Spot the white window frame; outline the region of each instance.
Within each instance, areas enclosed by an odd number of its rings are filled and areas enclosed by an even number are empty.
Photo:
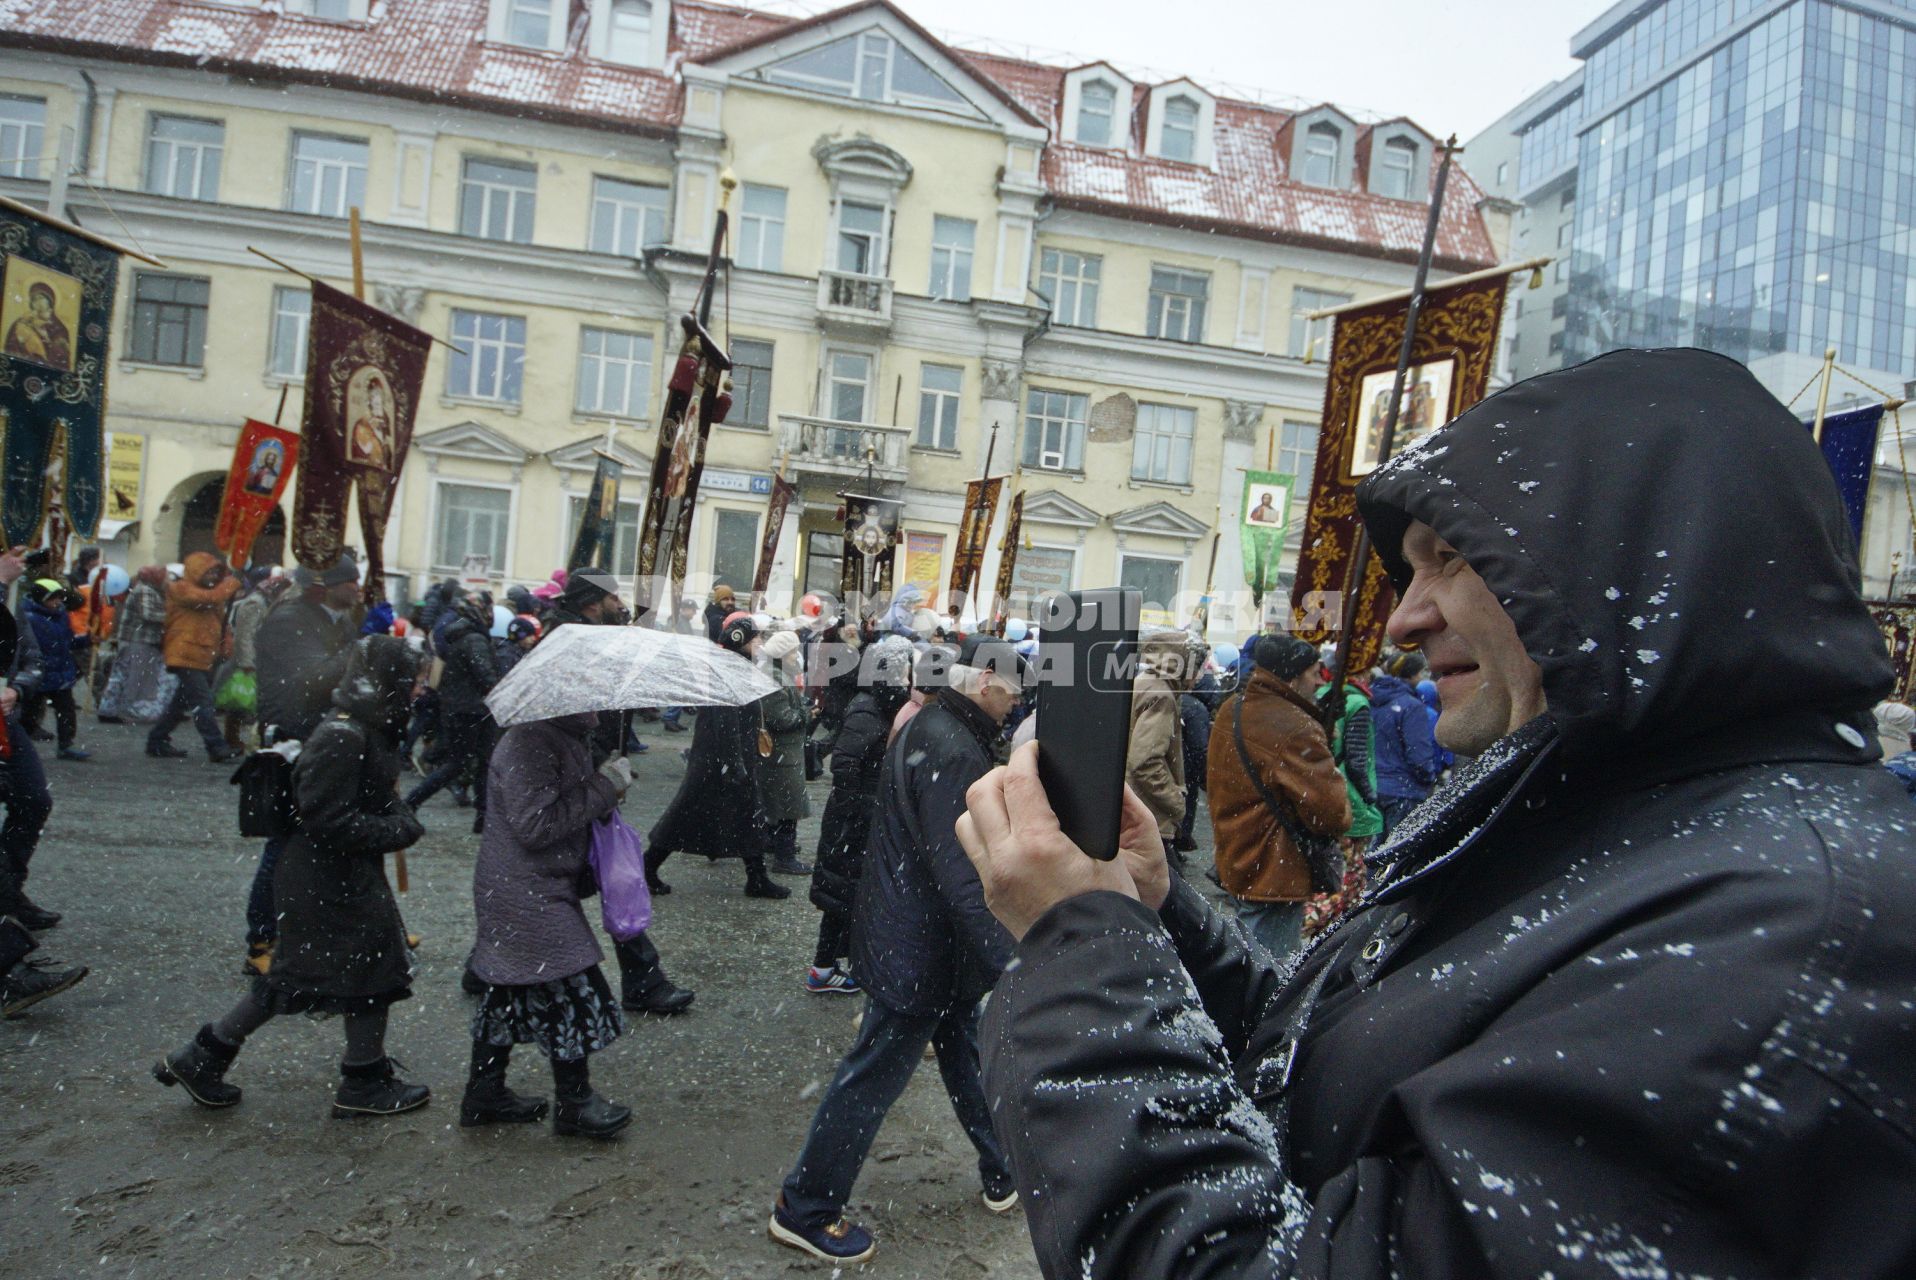
[[[1305,184],[1329,188],[1340,188],[1344,185],[1341,174],[1343,149],[1346,140],[1343,131],[1334,123],[1327,121],[1317,121],[1306,127],[1302,145],[1302,162],[1299,167],[1298,179]],[[1313,165],[1320,161],[1325,172],[1321,178],[1313,176]],[[1328,142],[1328,150],[1318,144]]]
[[[1165,101],[1163,118],[1160,125],[1158,154],[1163,158],[1192,163],[1196,162],[1198,129],[1202,116],[1202,108],[1196,100],[1184,95],[1175,95]],[[1188,120],[1173,118],[1185,110],[1189,112]]]
[[[1302,359],[1309,352],[1314,358],[1326,355],[1327,351],[1318,339],[1328,339],[1333,319],[1329,318],[1312,321],[1309,317],[1311,312],[1352,302],[1353,295],[1307,286],[1295,286],[1292,292],[1289,354]]]
[[[1181,80],[1153,87],[1149,97],[1146,136],[1146,148],[1149,154],[1178,162],[1210,167],[1215,164],[1214,141],[1216,122],[1215,98],[1192,81]],[[1172,106],[1181,102],[1195,112],[1187,128],[1169,129]],[[1188,154],[1176,154],[1167,142],[1167,134],[1186,136],[1190,142]]]
[[[824,347],[821,370],[822,384],[822,405],[829,420],[872,425],[878,356],[872,351],[839,346]],[[839,416],[837,389],[841,386],[860,388],[861,416],[853,419]],[[840,373],[837,362],[841,358],[864,361],[865,371],[863,378],[857,379]]]
[[[653,28],[659,17],[651,0],[610,0],[604,9],[607,26],[604,58],[629,65],[649,65],[653,43]],[[642,13],[644,18],[642,29],[632,20]]]
[[[925,362],[921,366],[921,372],[918,420],[914,438],[915,447],[940,451],[957,451],[959,420],[962,406],[964,370],[962,366]],[[950,374],[957,386],[928,386],[928,378],[935,373],[941,379]]]
[[[1101,285],[1102,256],[1054,247],[1041,247],[1039,253],[1039,271],[1037,291],[1052,303],[1054,324],[1096,329],[1098,297]],[[1069,306],[1064,300],[1069,290]]]
[[[1119,584],[1124,583],[1124,568],[1129,561],[1152,562],[1172,565],[1174,572],[1175,583],[1170,600],[1153,602],[1148,600],[1142,602],[1147,609],[1154,604],[1161,606],[1163,610],[1175,614],[1178,606],[1178,597],[1182,595],[1186,561],[1174,555],[1123,550],[1119,552],[1116,577]]]
[[[568,0],[493,0],[489,37],[494,40],[519,47],[554,51],[563,37],[554,31],[570,8]],[[543,18],[543,31],[534,29]]]
[[[467,154],[461,161],[458,209],[460,235],[502,243],[531,244],[536,218],[538,169],[535,164],[483,155]],[[474,176],[474,165],[483,165],[526,175],[531,180],[527,186]],[[501,205],[503,209],[503,235],[492,235],[489,230]],[[477,202],[477,218],[469,217],[475,198]],[[475,224],[475,229],[468,230],[468,222]]]
[[[1383,139],[1376,161],[1376,173],[1374,191],[1389,198],[1408,200],[1414,198],[1414,183],[1416,164],[1419,149],[1413,140],[1401,136]]]
[[[217,201],[224,146],[224,121],[165,112],[149,112],[144,160],[143,189],[149,193],[184,199]],[[156,137],[164,121],[218,128],[220,140],[216,142]],[[190,164],[191,179],[183,184],[177,181],[183,161]]]
[[[778,346],[773,340],[733,335],[731,339],[732,348],[730,352],[733,359],[734,408],[724,425],[758,431],[769,430],[772,418],[771,405],[772,384]],[[737,375],[741,367],[764,370],[765,418],[764,422],[751,422],[747,417],[750,402],[749,389],[741,385]],[[739,343],[748,342],[765,347],[769,353],[766,365],[744,365],[740,358]]]
[[[782,271],[782,252],[788,200],[787,188],[746,183],[742,192],[738,247],[734,260],[740,268],[778,272]],[[761,208],[755,211],[752,206],[755,195],[761,201]],[[767,207],[776,198],[776,214]]]
[[[365,21],[368,16],[368,0],[283,0],[284,12],[327,21]]]
[[[269,328],[268,373],[273,380],[290,383],[303,383],[306,371],[310,325],[311,289],[296,286],[274,285],[272,316]],[[279,357],[282,350],[282,337],[288,324],[294,328],[295,334],[291,341],[293,356],[291,368],[280,367]],[[299,306],[288,306],[291,299],[300,299]]]
[[[1118,136],[1118,86],[1105,79],[1086,80],[1080,88],[1073,124],[1074,139],[1087,145],[1107,148],[1114,145]],[[1093,137],[1086,128],[1087,119],[1103,121],[1102,137]],[[1102,101],[1107,94],[1109,99],[1101,102],[1102,110],[1094,109],[1090,100],[1095,92]]]
[[[653,335],[644,332],[610,328],[600,325],[582,325],[580,329],[579,353],[575,383],[574,411],[592,417],[640,421],[645,419],[655,347]],[[624,370],[625,404],[609,407],[604,403],[608,370],[615,367]],[[606,338],[628,339],[635,354],[629,356],[608,354],[604,349]],[[596,335],[600,348],[597,352],[588,351]]]
[[[510,567],[516,552],[518,485],[459,477],[435,477],[433,481],[429,531],[430,546],[429,553],[435,571],[441,573],[457,573],[462,567],[462,562],[444,563],[442,555],[441,520],[446,510],[446,488],[451,487],[489,490],[506,493],[508,497],[501,557],[492,562],[491,572],[494,577],[509,577],[512,571]]]
[[[344,218],[352,206],[364,207],[367,177],[370,161],[370,143],[366,138],[332,134],[317,131],[297,130],[292,133],[291,154],[287,180],[286,209],[312,216]],[[361,151],[357,161],[331,157],[319,157],[303,160],[300,155],[301,144],[308,141],[351,144]],[[297,200],[302,165],[311,167],[311,208],[302,208]],[[325,194],[328,181],[336,178],[339,183],[335,210],[326,207]]]
[[[645,49],[636,56],[625,56],[629,51],[614,52],[615,10],[613,0],[591,0],[586,37],[586,49],[590,57],[626,66],[662,67],[665,60],[667,39],[672,23],[671,0],[651,0],[651,14]]]
[[[876,279],[889,278],[888,248],[892,211],[889,205],[881,201],[841,197],[835,201],[832,242],[834,250],[831,256],[832,269],[840,273]],[[847,229],[843,215],[848,206],[877,210],[880,223],[875,231]],[[860,273],[842,265],[851,239],[866,241],[868,252],[867,271]]]
[[[468,353],[463,358],[456,353],[447,360],[446,395],[448,399],[498,405],[518,405],[523,403],[525,359],[529,338],[526,316],[474,310],[469,308],[452,308],[449,320],[453,345],[464,349]],[[493,337],[480,334],[476,322],[471,333],[460,332],[461,321],[467,317],[475,321],[496,320],[506,322],[518,321],[523,336],[517,345],[518,397],[508,397],[505,393],[508,369],[513,362],[513,344],[509,337]],[[482,356],[491,352],[497,361],[492,394],[479,389]],[[463,389],[453,386],[460,360],[465,361],[471,375],[469,387]]]
[[[1088,430],[1089,395],[1085,393],[1045,387],[1027,387],[1024,408],[1024,438],[1020,455],[1026,467],[1081,475],[1084,470],[1084,452]],[[1049,447],[1054,427],[1057,433],[1056,448]],[[1074,451],[1077,456],[1077,466],[1071,465]],[[1039,397],[1046,399],[1040,408]]]
[[[47,99],[9,93],[0,95],[0,176],[33,179],[38,179],[43,171],[46,129]]]
[[[715,581],[737,583],[742,587],[749,584],[756,572],[757,560],[764,533],[761,511],[731,506],[715,505],[710,508],[708,548],[708,562]],[[751,544],[751,564],[742,577],[729,577],[719,572],[718,556],[719,546],[718,534],[720,526],[727,517],[750,518],[753,524],[753,536]]]
[[[1135,481],[1189,488],[1192,478],[1196,437],[1196,410],[1192,407],[1140,401],[1133,440],[1134,444],[1130,478]]]
[[[1203,343],[1208,310],[1211,276],[1207,273],[1180,266],[1153,264],[1149,281],[1149,308],[1147,316],[1147,337],[1192,343]],[[1202,282],[1201,292],[1189,292],[1182,288],[1161,288],[1159,281],[1160,273],[1179,278],[1180,287],[1194,280]]]
[[[933,299],[966,302],[970,300],[977,225],[974,220],[935,214],[931,250],[931,272],[928,294]]]
[[[791,61],[805,55],[796,52],[792,57],[765,69],[764,76],[768,82],[860,101],[885,103],[967,115],[974,114],[963,93],[932,65],[886,30],[873,27],[845,36],[829,44],[849,42],[853,47],[851,80],[845,81],[791,68]],[[900,54],[920,64],[931,78],[947,90],[947,94],[921,95],[896,87],[896,57]]]
[[[211,278],[187,273],[135,270],[127,311],[127,340],[121,359],[148,367],[204,371],[211,310]],[[167,322],[173,326],[185,325],[180,341],[182,360],[174,361],[160,359],[162,341],[157,320],[155,327],[155,350],[145,354],[136,353],[137,334],[140,327],[140,310],[143,305],[158,308],[178,309],[180,314]],[[205,285],[206,295],[204,303],[183,302],[177,299],[141,299],[141,287],[150,280]],[[198,352],[192,352],[197,312]]]
[[[589,251],[633,258],[640,257],[646,248],[668,243],[670,192],[665,185],[600,174],[593,177],[592,200],[588,229]],[[602,213],[611,219],[610,245],[602,244],[600,234]],[[633,198],[630,192],[619,187],[657,194],[657,199]]]
[[[1300,502],[1308,503],[1312,477],[1315,470],[1316,457],[1322,441],[1322,429],[1319,423],[1284,418],[1280,423],[1278,444],[1275,451],[1277,462],[1276,468],[1279,474],[1290,474],[1298,482],[1292,490],[1293,506]],[[1315,433],[1312,444],[1307,450],[1297,442],[1302,433],[1307,431]],[[1293,459],[1297,465],[1287,467],[1285,459]]]

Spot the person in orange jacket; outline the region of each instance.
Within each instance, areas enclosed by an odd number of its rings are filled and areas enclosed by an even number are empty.
[[[146,745],[146,755],[161,758],[184,758],[188,753],[170,743],[170,732],[191,714],[212,763],[223,763],[239,753],[225,743],[216,714],[209,673],[231,643],[226,624],[226,607],[241,585],[222,558],[204,551],[187,555],[182,576],[168,585],[162,652],[166,667],[180,682],[163,715],[150,732]]]

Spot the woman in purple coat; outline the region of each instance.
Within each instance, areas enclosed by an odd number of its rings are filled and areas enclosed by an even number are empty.
[[[591,1090],[587,1056],[608,1047],[624,1030],[618,1003],[599,967],[602,951],[580,903],[597,891],[587,857],[592,823],[615,810],[631,779],[629,766],[618,756],[595,770],[590,740],[598,716],[589,712],[511,727],[497,742],[489,771],[491,804],[473,879],[478,935],[469,967],[486,986],[472,1025],[472,1065],[460,1113],[462,1126],[543,1120],[546,1101],[517,1095],[505,1085],[509,1056],[514,1043],[536,1043],[551,1062],[557,1096],[553,1132],[610,1139],[630,1123],[631,1111]]]

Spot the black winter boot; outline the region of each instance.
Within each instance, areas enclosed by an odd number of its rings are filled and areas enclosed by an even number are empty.
[[[746,862],[747,877],[744,896],[776,900],[790,898],[791,890],[771,879],[767,872],[762,858]]]
[[[644,855],[644,871],[649,892],[654,898],[672,893],[671,886],[660,878],[658,873],[663,864],[665,855],[656,855],[649,848]]]
[[[471,1070],[460,1109],[461,1127],[474,1127],[496,1123],[531,1123],[544,1120],[549,1110],[546,1099],[518,1095],[506,1085],[506,1075],[510,1049],[474,1041]]]
[[[379,1116],[403,1113],[426,1105],[431,1096],[428,1086],[404,1083],[397,1075],[398,1064],[388,1055],[368,1064],[359,1065],[341,1064],[342,1083],[336,1093],[332,1113],[335,1118],[354,1118],[370,1115]]]
[[[554,1059],[552,1065],[557,1095],[552,1131],[559,1136],[583,1136],[604,1140],[613,1138],[629,1125],[632,1114],[630,1108],[610,1102],[590,1087],[587,1060],[565,1062]]]
[[[194,1102],[204,1107],[218,1109],[235,1105],[242,1100],[242,1089],[226,1082],[223,1077],[238,1054],[238,1046],[226,1045],[214,1036],[210,1025],[204,1025],[185,1046],[164,1058],[153,1067],[153,1075],[162,1085],[182,1087]]]

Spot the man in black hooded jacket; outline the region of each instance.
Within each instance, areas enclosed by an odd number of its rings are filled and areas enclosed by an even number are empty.
[[[1833,482],[1806,430],[1734,361],[1696,351],[1624,351],[1508,388],[1381,468],[1359,488],[1359,509],[1400,596],[1389,630],[1427,654],[1444,696],[1439,741],[1477,758],[1371,855],[1371,892],[1282,974],[1186,885],[1169,883],[1152,841],[1133,836],[1112,864],[1084,858],[1059,833],[1027,756],[973,788],[961,829],[995,912],[1022,941],[986,1021],[987,1079],[1047,1276],[1897,1276],[1916,1271],[1916,1052],[1916,826],[1867,733],[1868,709],[1892,680],[1881,639],[1860,600],[1858,564]]]

